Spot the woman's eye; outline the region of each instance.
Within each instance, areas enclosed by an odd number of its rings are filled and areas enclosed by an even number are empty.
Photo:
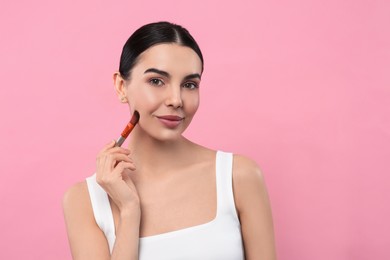
[[[160,86],[164,85],[164,83],[161,79],[153,78],[154,79],[150,79],[149,82],[151,85],[156,86]]]
[[[198,84],[197,84],[193,82],[188,82],[184,84],[184,87],[190,89],[194,89],[198,88]]]

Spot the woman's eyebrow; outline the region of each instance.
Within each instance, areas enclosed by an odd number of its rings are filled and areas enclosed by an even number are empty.
[[[200,74],[196,73],[188,75],[183,79],[186,80],[197,78],[200,80],[201,78]]]
[[[147,69],[144,73],[144,74],[149,73],[156,73],[168,78],[170,78],[170,74],[167,72],[153,68],[151,68]]]
[[[154,68],[148,68],[144,73],[144,74],[149,73],[156,73],[168,78],[172,77],[171,76],[168,72],[164,71]],[[201,79],[201,78],[200,74],[196,73],[192,74],[191,74],[184,77],[184,80],[187,80],[195,78]]]

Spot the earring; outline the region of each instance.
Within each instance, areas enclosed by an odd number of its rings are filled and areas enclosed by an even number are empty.
[[[126,97],[121,97],[121,101],[122,103],[126,102]]]

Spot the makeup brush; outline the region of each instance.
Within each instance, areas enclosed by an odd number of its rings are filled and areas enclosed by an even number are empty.
[[[134,112],[130,121],[126,126],[121,135],[116,142],[115,146],[120,147],[131,132],[137,123],[138,123],[140,116],[138,112],[139,111],[134,111]]]

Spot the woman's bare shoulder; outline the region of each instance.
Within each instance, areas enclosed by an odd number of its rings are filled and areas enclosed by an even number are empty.
[[[257,162],[247,156],[235,154],[234,156],[233,169],[233,178],[239,179],[243,181],[252,181],[256,180],[259,181],[263,179],[263,174]]]
[[[71,212],[75,211],[80,213],[83,214],[91,212],[92,208],[91,207],[89,195],[87,186],[86,181],[82,181],[77,183],[73,185],[64,193],[63,200],[63,208],[65,213],[71,211]]]
[[[245,156],[235,154],[233,161],[233,187],[236,204],[237,209],[240,210],[245,205],[247,200],[253,198],[254,194],[260,195],[266,193],[266,187],[263,174],[259,166],[256,161]]]

